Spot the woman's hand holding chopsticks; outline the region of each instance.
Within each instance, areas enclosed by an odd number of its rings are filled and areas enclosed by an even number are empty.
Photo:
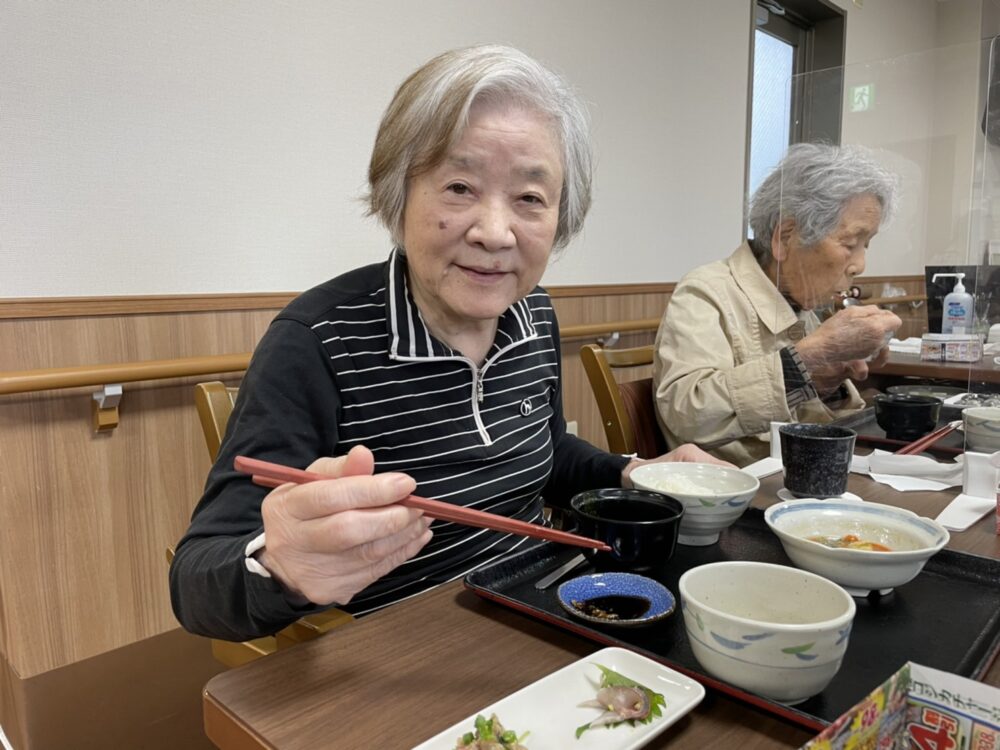
[[[318,459],[307,469],[312,472],[329,475],[332,481],[319,481],[302,484],[286,484],[272,491],[263,501],[262,511],[267,546],[255,555],[257,559],[291,594],[320,605],[345,604],[358,592],[419,552],[431,540],[430,521],[422,511],[397,504],[416,489],[415,481],[403,473],[374,474],[374,458],[367,448],[356,446],[346,456]]]

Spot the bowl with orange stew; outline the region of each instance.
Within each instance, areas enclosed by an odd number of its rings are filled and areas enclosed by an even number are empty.
[[[834,500],[798,499],[775,504],[765,511],[765,521],[779,539],[787,555],[796,566],[823,576],[841,585],[854,595],[863,596],[874,590],[884,593],[911,580],[919,574],[928,560],[949,542],[949,532],[935,521],[907,510],[888,505],[854,500]]]

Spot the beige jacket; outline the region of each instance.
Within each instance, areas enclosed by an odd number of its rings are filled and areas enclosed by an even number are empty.
[[[687,274],[676,287],[657,332],[653,373],[659,423],[671,448],[692,441],[719,457],[742,466],[769,455],[770,421],[823,423],[865,407],[864,402],[851,382],[846,383],[850,395],[833,410],[817,398],[803,403],[792,411],[787,405],[779,350],[803,338],[820,324],[811,310],[796,314],[758,264],[746,242],[727,259],[700,267]]]

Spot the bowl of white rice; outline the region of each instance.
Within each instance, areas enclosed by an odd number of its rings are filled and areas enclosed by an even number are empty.
[[[630,478],[635,487],[663,494],[679,500],[685,508],[680,525],[678,543],[691,546],[705,546],[717,543],[721,531],[736,521],[744,512],[759,488],[758,478],[738,469],[706,463],[662,462],[639,465],[631,471]]]

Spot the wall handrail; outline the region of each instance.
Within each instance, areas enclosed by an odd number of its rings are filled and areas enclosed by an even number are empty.
[[[251,353],[239,353],[111,364],[104,364],[17,371],[0,372],[0,395],[13,394],[130,382],[155,380],[244,371],[249,364]],[[659,319],[638,320],[568,326],[562,330],[562,340],[586,338],[613,332],[638,332],[657,329]]]
[[[0,395],[89,386],[99,386],[109,383],[118,383],[175,378],[209,374],[244,371],[249,363],[251,353],[243,353],[133,362],[5,372],[0,372]]]
[[[591,338],[599,335],[617,332],[622,333],[631,333],[647,331],[654,331],[659,327],[660,318],[652,318],[632,321],[619,321],[606,323],[571,325],[561,329],[560,337],[562,341],[585,338]]]
[[[862,299],[858,303],[865,305],[877,305],[877,306],[898,304],[903,303],[920,303],[928,301],[926,294],[916,294],[914,295],[905,295],[893,297],[885,297]]]

